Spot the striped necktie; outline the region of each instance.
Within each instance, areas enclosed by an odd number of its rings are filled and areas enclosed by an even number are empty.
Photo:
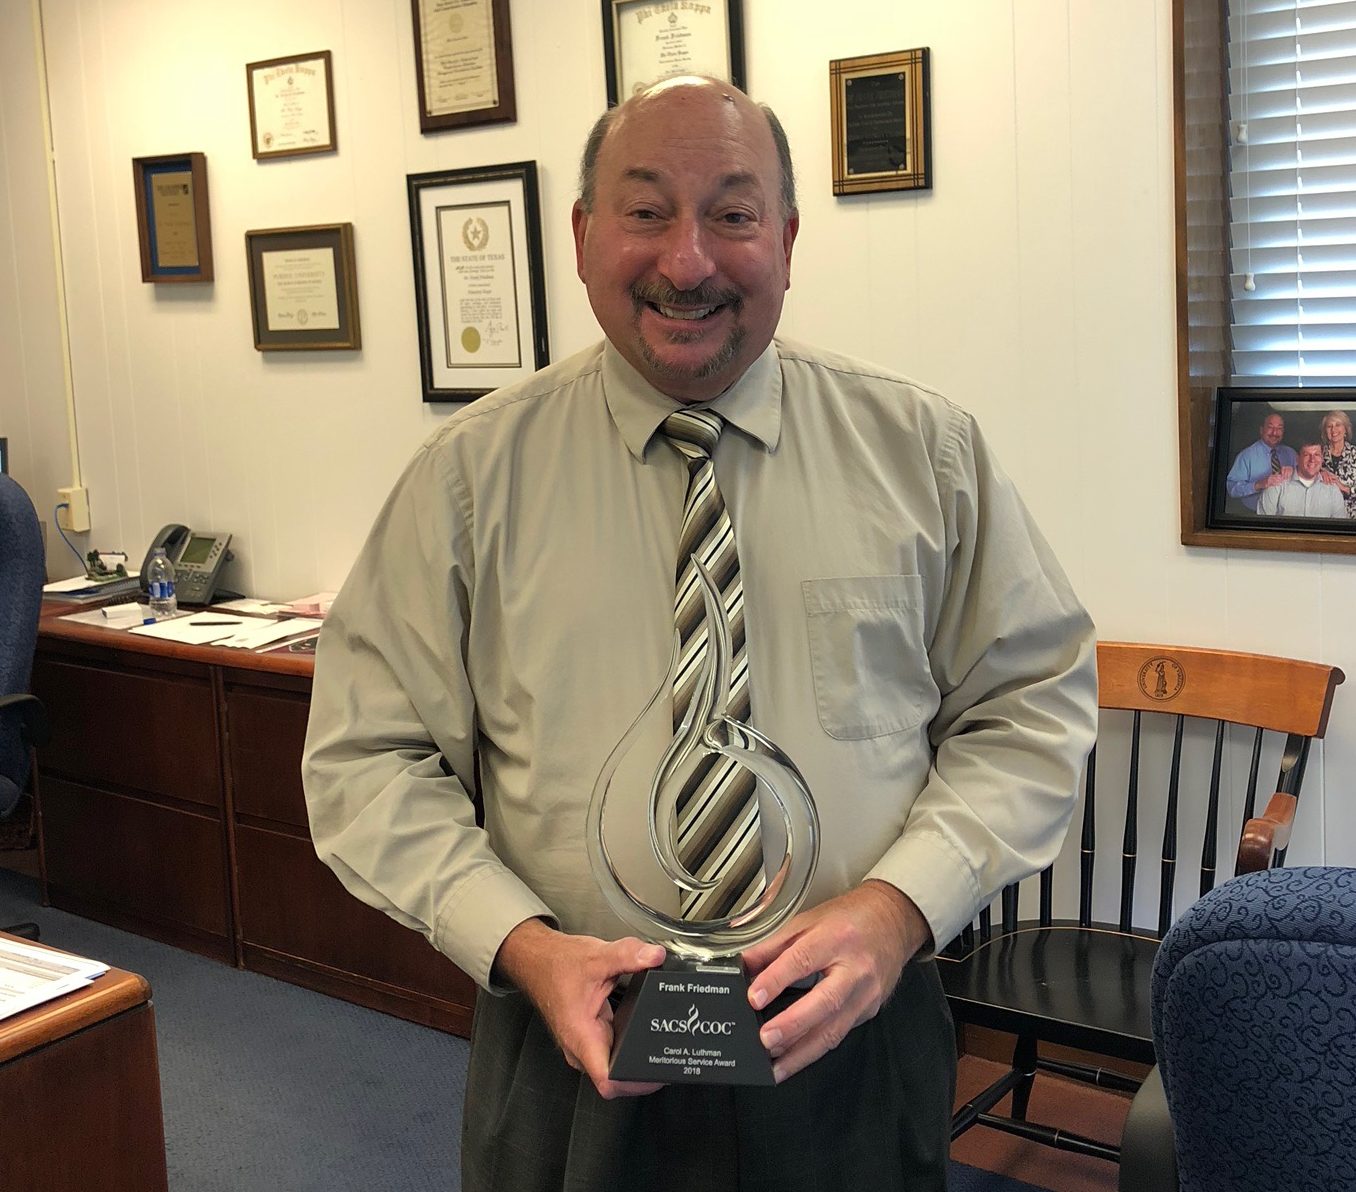
[[[690,471],[678,551],[675,621],[681,643],[674,688],[674,727],[679,728],[705,660],[708,636],[702,595],[693,556],[700,560],[719,589],[731,629],[734,657],[731,669],[729,715],[746,722],[749,711],[748,672],[745,645],[743,590],[733,528],[715,479],[711,456],[722,428],[721,416],[709,410],[681,409],[667,417],[662,432],[684,457]],[[712,890],[682,894],[681,913],[685,919],[717,919],[741,910],[761,892],[764,880],[755,780],[748,770],[723,756],[708,756],[689,780],[679,798],[677,811],[678,855],[689,872],[702,879],[718,879]]]

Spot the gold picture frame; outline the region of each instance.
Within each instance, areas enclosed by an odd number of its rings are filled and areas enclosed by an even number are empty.
[[[905,51],[830,61],[830,88],[832,147],[832,185],[834,195],[884,191],[929,189],[933,186],[930,123],[930,49],[918,48]]]

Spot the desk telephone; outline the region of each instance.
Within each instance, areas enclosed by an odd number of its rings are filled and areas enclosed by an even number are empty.
[[[140,583],[143,592],[148,591],[146,576],[152,554],[156,548],[164,548],[175,570],[177,600],[183,605],[205,605],[211,602],[218,583],[222,566],[233,557],[228,548],[231,534],[192,530],[181,524],[168,524],[159,531],[148,550],[142,566]]]

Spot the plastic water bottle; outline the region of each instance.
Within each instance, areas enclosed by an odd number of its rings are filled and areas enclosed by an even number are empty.
[[[172,617],[177,611],[177,599],[175,593],[175,573],[164,548],[156,548],[147,569],[146,578],[149,591],[149,606],[152,614],[158,619]]]

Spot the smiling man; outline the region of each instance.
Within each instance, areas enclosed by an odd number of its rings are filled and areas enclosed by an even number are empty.
[[[685,77],[660,84],[601,117],[586,143],[573,225],[578,270],[606,341],[459,411],[425,443],[388,499],[321,635],[304,772],[316,848],[354,894],[423,934],[488,991],[477,1003],[463,1133],[463,1187],[469,1192],[622,1189],[944,1189],[955,1059],[950,1019],[931,957],[1004,885],[1048,864],[1060,846],[1096,713],[1092,625],[969,416],[935,393],[879,368],[775,339],[799,226],[790,153],[777,119],[726,83]],[[805,911],[745,956],[776,1088],[624,1085],[607,1077],[616,983],[662,961],[662,949],[625,935],[590,873],[583,828],[597,772],[664,675],[683,606],[685,512],[704,502],[720,510],[709,538],[739,635],[730,702],[793,756],[817,797],[822,853]],[[746,872],[732,862],[756,817],[730,828],[721,881],[735,875],[731,905],[746,905],[762,881],[758,852]],[[667,708],[637,746],[657,762],[674,729]]]

